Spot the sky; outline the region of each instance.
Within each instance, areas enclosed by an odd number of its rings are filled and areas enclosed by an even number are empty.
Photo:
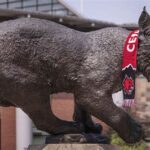
[[[146,8],[150,15],[150,0],[64,0],[69,4],[76,10],[81,13],[82,13],[83,16],[87,18],[93,19],[110,22],[121,24],[124,23],[138,23],[138,20],[140,15],[142,11],[144,6],[146,6]],[[81,3],[79,2],[83,1],[83,11],[80,10],[82,10],[80,6]]]

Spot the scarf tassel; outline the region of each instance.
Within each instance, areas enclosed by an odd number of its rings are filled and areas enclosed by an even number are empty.
[[[123,103],[123,107],[134,107],[135,105],[135,99],[124,99]]]

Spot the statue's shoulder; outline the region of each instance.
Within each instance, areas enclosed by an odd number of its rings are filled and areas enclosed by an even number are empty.
[[[126,39],[127,35],[128,37],[129,31],[121,27],[108,27],[98,30],[87,33],[90,38],[94,39],[99,42],[109,43],[113,41],[124,39]]]

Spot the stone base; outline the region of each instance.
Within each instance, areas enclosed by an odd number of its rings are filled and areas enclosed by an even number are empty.
[[[46,138],[46,142],[44,143],[49,144],[55,144],[62,143],[62,144],[66,143],[71,144],[75,143],[82,144],[80,143],[95,144],[109,144],[110,142],[109,138],[100,134],[95,134],[91,133],[87,134],[83,133],[84,134],[73,134],[57,135],[51,135]]]
[[[115,145],[99,144],[49,144],[47,145],[33,145],[29,146],[28,150],[120,150],[120,148],[119,147]]]

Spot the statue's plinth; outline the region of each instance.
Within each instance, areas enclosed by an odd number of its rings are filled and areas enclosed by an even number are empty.
[[[84,134],[74,134],[56,135],[51,135],[46,138],[46,144],[44,145],[33,145],[29,146],[28,150],[120,150],[118,146],[114,145],[109,145],[109,139],[105,136],[103,136],[99,134],[86,134],[82,133]]]
[[[28,150],[120,150],[120,148],[119,147],[115,145],[99,144],[49,144],[47,145],[35,145],[29,146]]]
[[[74,144],[72,143],[76,144],[74,143],[82,144],[80,143],[95,144],[109,144],[110,142],[109,138],[100,134],[95,134],[91,133],[87,134],[85,133],[81,133],[83,134],[72,134],[56,135],[51,135],[46,138],[46,140],[45,144],[56,144],[61,143],[65,144],[63,143]]]

